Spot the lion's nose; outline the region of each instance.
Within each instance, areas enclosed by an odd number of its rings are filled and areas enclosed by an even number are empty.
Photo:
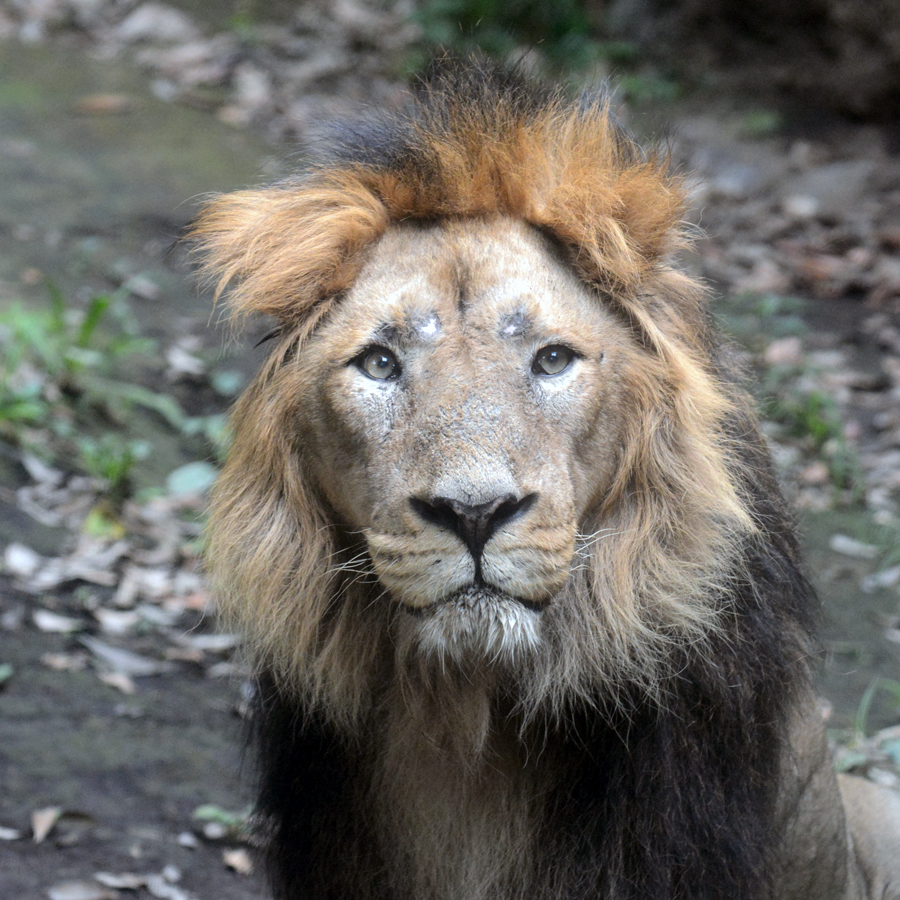
[[[532,506],[537,495],[529,494],[520,498],[507,493],[480,504],[472,505],[450,497],[410,498],[411,507],[422,519],[457,534],[467,547],[476,564],[476,582],[481,580],[481,558],[485,545],[496,530]]]

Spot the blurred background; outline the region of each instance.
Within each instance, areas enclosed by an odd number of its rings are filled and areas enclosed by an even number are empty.
[[[265,321],[234,337],[191,274],[192,259],[180,236],[206,195],[274,180],[295,168],[324,120],[398,100],[434,53],[482,51],[577,90],[609,83],[620,115],[641,143],[665,145],[678,169],[691,174],[693,246],[682,263],[711,287],[716,314],[744,360],[786,492],[798,509],[809,564],[825,605],[819,689],[839,768],[900,787],[900,5],[893,0],[682,0],[382,0],[175,0],[0,0],[0,797],[0,896],[12,898],[238,900],[263,896],[247,842],[248,778],[241,778],[242,674],[233,636],[216,633],[200,564],[205,498],[225,450],[225,412],[264,356]]]

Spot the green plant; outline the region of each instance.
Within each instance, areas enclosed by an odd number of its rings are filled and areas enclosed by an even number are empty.
[[[716,308],[717,318],[725,331],[732,335],[737,341],[755,352],[763,351],[766,342],[776,338],[803,335],[808,329],[802,317],[806,304],[805,300],[790,295],[743,293],[720,298]]]
[[[130,441],[115,433],[109,432],[97,438],[79,436],[76,441],[82,467],[90,474],[103,480],[108,486],[108,493],[113,501],[119,502],[129,495],[131,486],[130,477],[134,464],[150,455],[151,447],[147,441]]]
[[[652,72],[625,73],[615,79],[615,83],[619,91],[626,100],[637,104],[648,103],[670,103],[677,99],[681,92],[681,87],[674,79]]]
[[[882,691],[887,692],[893,699],[894,703],[900,706],[900,682],[883,678],[876,678],[869,684],[861,699],[854,720],[854,742],[859,743],[866,738],[868,718],[872,703],[877,692]]]
[[[0,313],[0,437],[46,458],[62,468],[79,468],[105,481],[109,498],[117,504],[129,494],[134,464],[149,453],[149,444],[126,436],[135,408],[152,411],[174,430],[186,434],[189,421],[175,399],[133,381],[140,359],[155,349],[155,342],[140,336],[123,294],[95,296],[83,308],[68,306],[59,290],[51,287],[48,305],[35,309],[14,303]]]
[[[861,500],[863,484],[862,471],[856,451],[846,438],[841,410],[833,398],[822,390],[807,386],[809,370],[804,367],[785,367],[775,366],[766,371],[762,383],[762,411],[765,418],[785,426],[791,435],[809,441],[811,449],[826,462],[831,482],[837,490],[849,491],[853,502]]]

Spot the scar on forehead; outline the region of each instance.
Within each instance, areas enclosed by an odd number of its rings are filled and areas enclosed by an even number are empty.
[[[531,329],[533,324],[531,319],[523,310],[519,310],[502,317],[500,324],[500,334],[504,336],[520,336],[528,333]]]
[[[412,325],[415,335],[420,338],[427,339],[431,338],[437,335],[441,328],[441,322],[439,317],[435,314],[431,313],[418,317],[413,321]]]

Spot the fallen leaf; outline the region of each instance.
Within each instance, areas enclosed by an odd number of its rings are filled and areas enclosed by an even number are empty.
[[[112,610],[101,606],[92,611],[94,616],[100,624],[101,628],[105,633],[117,635],[127,634],[135,628],[141,621],[141,614],[135,610]]]
[[[69,634],[83,629],[84,623],[79,619],[61,615],[45,609],[37,609],[33,614],[32,618],[35,625],[43,632],[52,633]]]
[[[83,652],[76,652],[74,653],[51,653],[43,654],[40,658],[41,663],[47,667],[59,671],[81,671],[86,667],[88,656]]]
[[[131,677],[121,672],[111,672],[107,673],[98,673],[99,680],[129,696],[136,694],[136,685]]]
[[[172,670],[173,664],[162,661],[157,661],[110,645],[96,638],[84,635],[79,640],[102,662],[115,672],[137,677],[153,675]]]
[[[197,664],[201,664],[205,657],[203,651],[191,648],[170,647],[165,650],[164,655],[167,660],[179,662],[185,662]]]
[[[50,887],[46,893],[50,900],[116,900],[117,895],[106,888],[93,882],[81,881],[65,881]]]
[[[861,542],[843,534],[835,534],[830,538],[829,545],[832,550],[847,556],[863,559],[874,559],[878,554],[878,548],[873,545]]]
[[[891,588],[896,586],[900,586],[900,564],[868,576],[862,580],[861,586],[864,591],[870,592],[880,588]]]
[[[145,886],[146,882],[146,876],[142,876],[132,873],[127,873],[115,874],[104,872],[98,872],[94,874],[94,879],[100,884],[108,888],[124,890],[135,890]]]
[[[61,485],[65,477],[63,472],[48,465],[38,457],[32,454],[24,453],[20,458],[23,466],[32,480],[36,482],[53,486]]]
[[[246,849],[242,848],[235,848],[237,849],[223,851],[223,860],[225,865],[241,875],[250,875],[253,869],[252,859]]]
[[[27,578],[33,575],[40,567],[44,561],[42,556],[32,549],[21,543],[13,542],[6,547],[3,558],[3,567],[6,572],[16,577]]]
[[[115,115],[128,112],[133,104],[131,100],[127,95],[110,93],[99,93],[82,97],[75,106],[75,112],[84,115]]]
[[[158,874],[147,875],[146,886],[149,893],[160,900],[193,900],[192,895],[166,881],[162,874]]]
[[[12,841],[20,839],[22,837],[22,833],[18,830],[12,828],[0,827],[0,841]]]
[[[51,831],[62,814],[62,809],[59,807],[49,807],[34,811],[31,816],[31,821],[33,837],[33,841],[37,844],[42,843]]]
[[[179,645],[196,650],[211,652],[224,652],[235,648],[239,642],[239,637],[234,634],[218,633],[214,634],[185,634],[176,636],[175,640]]]

